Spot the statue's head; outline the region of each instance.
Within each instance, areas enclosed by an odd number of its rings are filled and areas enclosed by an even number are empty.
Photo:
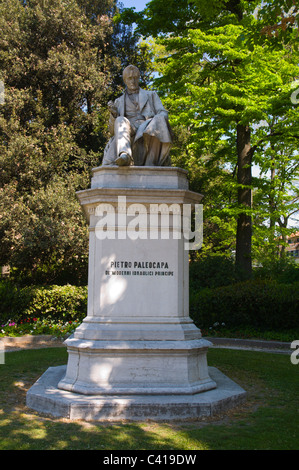
[[[136,66],[132,65],[128,65],[123,71],[123,79],[129,91],[137,91],[139,87],[140,72],[138,68]]]

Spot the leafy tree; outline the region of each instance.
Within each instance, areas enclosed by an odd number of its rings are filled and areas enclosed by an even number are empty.
[[[123,89],[124,84],[123,81],[122,72],[127,65],[133,64],[140,69],[140,85],[144,88],[148,88],[150,82],[152,81],[153,75],[152,65],[153,57],[152,47],[150,47],[149,41],[140,41],[140,37],[130,22],[124,21],[122,19],[125,10],[123,5],[121,2],[115,9],[113,19],[114,24],[112,40],[110,45],[111,47],[111,55],[117,54],[118,62],[113,70],[113,81],[112,85],[115,98]]]
[[[237,220],[236,237],[236,263],[248,278],[251,274],[252,264],[252,191],[253,185],[252,166],[256,161],[260,162],[266,149],[271,145],[278,146],[283,142],[285,147],[290,147],[299,136],[298,121],[298,110],[290,100],[292,85],[299,73],[297,44],[294,39],[298,31],[290,21],[291,31],[284,43],[285,32],[282,27],[281,37],[265,34],[264,28],[270,23],[272,10],[267,2],[230,0],[215,1],[197,0],[190,2],[186,0],[169,1],[166,6],[162,0],[152,0],[139,18],[139,30],[143,35],[155,34],[167,49],[167,55],[162,77],[156,82],[165,95],[165,101],[176,123],[189,130],[188,148],[195,161],[210,153],[231,173],[237,198],[232,198],[225,208]]]
[[[261,27],[260,32],[256,32],[254,37],[255,41],[263,40],[263,35],[269,37],[276,47],[281,47],[282,41],[285,45],[290,42],[295,46],[298,38],[298,29],[299,9],[296,0],[277,0],[273,1],[261,2],[257,10],[257,16]]]
[[[136,52],[137,40],[133,38],[129,27],[115,25],[113,18],[118,8],[114,0],[95,0],[91,1],[73,0],[6,0],[0,0],[0,79],[5,83],[5,103],[0,106],[0,187],[1,195],[0,238],[0,264],[11,264],[16,275],[32,282],[74,282],[85,283],[87,278],[88,229],[74,192],[89,186],[91,168],[99,165],[107,138],[107,103],[118,90],[117,77],[121,75],[122,59],[128,46],[128,57],[139,54],[142,60],[143,53]],[[124,35],[127,40],[118,58],[118,47]]]
[[[273,144],[266,149],[260,162],[260,175],[254,195],[254,204],[255,218],[259,219],[254,221],[254,231],[253,236],[255,240],[254,247],[254,259],[260,262],[277,258],[281,258],[285,256],[286,237],[295,230],[293,226],[289,227],[289,221],[295,214],[299,212],[299,189],[298,185],[299,167],[299,162],[295,143],[291,146],[284,148],[283,142],[275,145]]]

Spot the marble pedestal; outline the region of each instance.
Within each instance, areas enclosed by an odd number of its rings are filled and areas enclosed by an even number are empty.
[[[58,397],[65,391],[82,403],[82,396],[92,404],[96,398],[104,397],[105,404],[110,403],[111,416],[115,416],[114,404],[117,397],[131,408],[143,396],[146,403],[150,403],[150,416],[141,415],[140,419],[159,415],[159,395],[164,403],[173,401],[173,397],[183,398],[181,403],[192,408],[199,394],[208,392],[217,388],[217,383],[210,375],[207,363],[207,354],[210,343],[204,339],[189,317],[189,280],[188,251],[185,246],[186,240],[183,233],[184,207],[200,203],[202,195],[189,191],[186,172],[178,168],[136,167],[100,167],[93,170],[91,188],[76,193],[89,223],[90,232],[89,255],[88,307],[86,318],[71,337],[66,340],[68,355],[67,367],[57,384]],[[47,408],[46,403],[53,409],[53,394],[46,393],[44,384],[43,400],[39,395],[38,387],[28,392],[28,407],[40,409],[40,402]],[[51,407],[44,396],[52,397]]]

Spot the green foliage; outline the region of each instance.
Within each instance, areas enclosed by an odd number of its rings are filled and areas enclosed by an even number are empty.
[[[189,274],[190,278],[190,283],[189,283],[191,291],[196,291],[205,288],[214,288],[232,284],[239,279],[233,259],[224,257],[224,256],[215,255],[204,258],[199,261],[195,261],[190,264]]]
[[[41,188],[32,194],[21,196],[11,184],[12,193],[0,188],[0,194],[4,194],[0,202],[2,217],[2,240],[1,246],[2,264],[11,264],[18,270],[11,275],[26,283],[53,283],[54,279],[58,283],[71,282],[77,284],[87,284],[88,234],[87,225],[82,215],[80,206],[75,197],[75,189],[78,178],[69,175],[64,179],[55,176],[45,188]],[[11,207],[12,200],[16,203]]]
[[[293,184],[298,176],[298,159],[296,142],[299,134],[298,107],[290,99],[299,73],[298,64],[298,32],[295,21],[298,16],[298,9],[293,2],[230,1],[184,0],[173,1],[153,0],[146,5],[143,15],[135,16],[141,34],[148,36],[153,35],[165,49],[164,59],[159,60],[159,76],[154,84],[164,96],[164,102],[170,113],[171,124],[177,136],[172,154],[174,163],[188,169],[191,173],[191,181],[195,183],[197,178],[203,194],[207,196],[203,201],[205,209],[205,225],[207,233],[222,233],[216,238],[205,238],[204,250],[223,252],[246,246],[246,258],[278,256],[274,240],[286,234],[285,230],[291,214],[298,210],[298,188]],[[250,224],[252,219],[254,232],[254,251],[250,253],[251,231],[242,232],[242,227]],[[236,141],[240,142],[241,130],[247,128],[248,143],[236,146]],[[253,178],[250,167],[255,164],[261,168],[261,178]],[[232,238],[238,238],[241,243],[233,243]],[[265,247],[261,256],[260,244]],[[251,190],[253,194],[253,206],[251,202]]]
[[[196,324],[200,327],[207,328],[216,323],[220,324],[224,323],[226,327],[250,326],[254,328],[280,330],[298,328],[299,324],[299,282],[292,284],[284,284],[273,281],[259,280],[252,280],[213,289],[207,288],[199,291],[190,298],[190,315]]]
[[[291,43],[298,48],[298,28],[296,28],[296,22],[298,24],[299,13],[298,2],[291,0],[277,0],[269,2],[262,2],[257,11],[257,19],[259,23],[261,34],[254,34],[254,41],[260,41],[267,37],[268,41],[273,44],[274,47],[281,47],[282,43],[286,44]]]
[[[48,288],[36,288],[34,294],[32,301],[28,306],[24,312],[25,316],[30,317],[46,318],[52,320],[61,320],[65,321],[76,320],[83,320],[87,313],[87,287],[66,285],[64,286],[52,286]]]
[[[122,68],[130,60],[137,62],[144,77],[148,58],[148,51],[145,45],[139,48],[131,28],[121,23],[114,23],[113,16],[118,9],[116,0],[95,0],[89,3],[78,0],[29,1],[11,0],[6,1],[0,0],[0,77],[5,87],[5,101],[0,106],[0,233],[0,265],[11,264],[15,279],[37,284],[70,283],[87,284],[88,228],[74,192],[89,187],[91,170],[100,164],[104,147],[108,138],[107,105],[108,100],[120,93]]]
[[[299,211],[298,186],[298,181],[299,171],[298,158],[295,140],[293,142],[289,142],[287,146],[280,143],[273,143],[264,151],[263,155],[257,154],[260,171],[259,177],[255,179],[255,185],[253,211],[254,209],[253,256],[256,261],[262,263],[268,262],[279,256],[285,258],[285,247],[287,243],[286,237],[297,230],[289,226],[290,219]]]
[[[255,268],[254,273],[254,277],[257,279],[273,280],[283,284],[291,284],[299,282],[299,265],[292,260],[288,258],[283,258],[275,259],[264,262],[263,266]]]
[[[22,317],[26,309],[30,304],[33,300],[34,292],[32,287],[25,287],[21,288],[12,282],[8,281],[0,281],[0,325],[5,324],[8,320],[15,321]]]
[[[105,129],[101,128],[98,113],[104,113],[104,101],[109,95],[109,58],[105,57],[106,41],[112,33],[111,21],[107,15],[111,6],[110,0],[96,1],[98,14],[102,14],[95,23],[75,0],[47,2],[30,1],[23,4],[18,0],[9,0],[9,2],[0,1],[0,60],[1,76],[5,86],[5,102],[0,107],[0,152],[1,176],[0,181],[1,205],[0,233],[1,239],[0,264],[10,264],[14,269],[14,276],[35,283],[63,282],[71,272],[78,282],[86,282],[88,247],[88,234],[86,224],[75,196],[75,191],[88,186],[91,165],[95,167],[105,140]]]
[[[244,282],[242,275],[236,268],[233,259],[215,255],[190,263],[190,315],[199,327],[205,329],[216,325],[217,333],[223,336],[225,330],[248,329],[263,331],[278,331],[290,329],[299,329],[299,265],[286,258],[270,260],[260,267],[255,267],[253,271],[253,280]],[[208,329],[207,334],[212,334]]]
[[[33,286],[20,287],[10,282],[0,281],[0,323],[4,324],[9,320],[15,322],[30,318],[39,318],[40,320],[69,321],[81,321],[87,314],[87,286],[71,286],[73,285],[41,287]]]
[[[80,325],[81,321],[75,320],[70,320],[66,321],[60,320],[51,320],[46,318],[42,319],[33,318],[34,319],[21,320],[17,323],[9,321],[4,324],[0,324],[0,337],[10,336],[13,337],[18,337],[26,335],[49,335],[62,338],[68,336],[73,333],[76,328]]]

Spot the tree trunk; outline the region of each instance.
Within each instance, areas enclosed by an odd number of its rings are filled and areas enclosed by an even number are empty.
[[[282,243],[280,251],[280,259],[285,259],[287,254],[286,250],[286,246],[287,238],[285,232],[285,230],[282,230]],[[278,221],[280,228],[285,229],[287,228],[289,219],[289,216],[286,216],[282,215],[282,220],[280,217]]]
[[[271,157],[270,174],[270,181],[269,202],[269,209],[270,225],[269,223],[270,228],[274,228],[277,220],[276,221],[277,217],[275,217],[275,208],[276,210],[275,201],[275,186],[276,168],[275,161],[276,153],[275,148],[272,142],[270,142],[271,149],[272,153]]]
[[[270,185],[269,204],[270,224],[269,224],[272,229],[275,225],[276,220],[274,215],[275,209],[275,201],[274,196],[275,186],[274,182],[275,176],[275,168],[274,163],[271,163],[271,168]]]
[[[238,166],[237,180],[238,184],[238,204],[245,209],[251,209],[252,201],[251,181],[252,177],[251,168],[252,159],[250,137],[250,126],[238,124],[237,127],[237,144]],[[250,278],[252,274],[251,243],[252,235],[252,216],[244,211],[238,215],[237,225],[236,248],[236,266],[241,272],[245,278]]]

